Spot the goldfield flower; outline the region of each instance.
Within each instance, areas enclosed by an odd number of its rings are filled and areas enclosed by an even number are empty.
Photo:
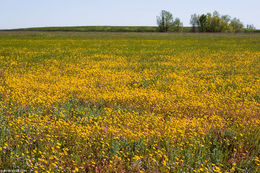
[[[189,39],[169,36],[177,39],[158,39],[148,40],[145,34],[138,39],[125,36],[107,39],[84,39],[57,35],[52,41],[45,34],[42,39],[35,39],[31,36],[26,35],[22,38],[6,38],[0,39],[0,105],[0,165],[17,165],[21,169],[33,172],[205,172],[245,171],[256,172],[260,164],[259,157],[259,129],[260,125],[259,114],[259,93],[260,89],[259,68],[259,35],[253,38],[249,35],[242,36],[236,35],[231,36],[219,35],[214,42],[210,36],[201,35],[201,39],[194,35],[188,35]]]

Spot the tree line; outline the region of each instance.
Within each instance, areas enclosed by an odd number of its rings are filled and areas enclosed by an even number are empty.
[[[244,26],[240,19],[236,18],[231,18],[231,16],[227,15],[223,15],[219,14],[216,10],[212,14],[210,13],[198,15],[199,14],[192,14],[190,19],[190,23],[192,26],[191,31],[194,32],[240,32],[243,30]],[[163,9],[158,17],[157,15],[157,24],[160,32],[167,32],[171,31],[180,32],[183,30],[183,24],[179,18],[173,18],[173,14],[168,11],[164,10]],[[255,27],[252,25],[247,25],[246,27],[246,31],[254,31]]]

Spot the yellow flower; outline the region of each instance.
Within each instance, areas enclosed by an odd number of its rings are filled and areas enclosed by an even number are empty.
[[[73,173],[79,172],[79,169],[77,168],[76,167],[73,171]]]
[[[136,156],[133,157],[134,160],[140,160],[141,158],[141,157],[136,155]]]

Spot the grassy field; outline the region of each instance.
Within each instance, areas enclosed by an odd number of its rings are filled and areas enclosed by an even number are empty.
[[[72,26],[70,27],[42,27],[26,28],[16,29],[14,30],[27,31],[68,31],[87,32],[158,32],[158,27],[150,26]]]
[[[31,31],[50,32],[95,32],[159,32],[159,28],[156,26],[68,26],[64,27],[43,27],[23,28],[6,30],[7,31]],[[253,31],[245,28],[240,32],[249,33],[259,33],[260,31],[259,29]],[[188,33],[192,32],[192,27],[183,27],[181,32]]]
[[[159,30],[157,26],[69,26],[67,27],[41,27],[27,28],[15,29],[13,30],[28,31],[67,31],[86,32],[159,32]],[[184,27],[183,30],[183,32],[190,32],[191,28],[192,27]]]
[[[195,34],[145,33],[94,33],[52,32],[45,33],[35,32],[0,32],[0,169],[21,169],[34,172],[220,172],[260,172],[260,121],[259,117],[260,107],[260,34]]]

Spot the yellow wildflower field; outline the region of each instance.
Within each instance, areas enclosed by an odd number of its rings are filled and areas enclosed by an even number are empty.
[[[33,172],[258,172],[260,165],[260,121],[259,117],[260,95],[260,34],[171,34],[127,33],[0,33],[0,169],[21,169]]]

